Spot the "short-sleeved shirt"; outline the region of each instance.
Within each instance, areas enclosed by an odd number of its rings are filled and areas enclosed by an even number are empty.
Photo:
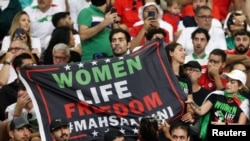
[[[92,37],[88,39],[84,40],[81,40],[82,52],[82,61],[86,61],[93,60],[93,55],[97,53],[104,53],[108,55],[108,56],[112,56],[113,55],[112,50],[110,45],[109,36],[111,28],[110,26],[107,26],[98,33]],[[90,28],[95,26],[103,21],[105,16],[105,13],[104,13],[95,6],[91,4],[88,8],[86,8],[82,9],[78,16],[78,24],[79,26],[84,25],[89,27]]]
[[[210,91],[212,91],[216,90],[216,86],[215,81],[210,78],[208,73],[207,68],[204,68],[200,77],[198,81],[198,84],[206,89]],[[225,79],[221,77],[221,79],[220,77],[222,83],[225,88],[226,86],[226,79]]]
[[[212,109],[210,111],[210,121],[220,122],[233,123],[237,123],[239,119],[240,115],[242,112],[242,111],[239,107],[232,99],[228,98],[227,99],[224,95],[212,94],[208,99],[213,105]]]

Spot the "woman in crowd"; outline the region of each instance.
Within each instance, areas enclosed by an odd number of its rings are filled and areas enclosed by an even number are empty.
[[[202,105],[201,106],[197,106],[197,105],[192,99],[188,99],[188,101],[186,101],[198,115],[203,116],[202,118],[200,135],[203,140],[206,136],[206,132],[207,126],[209,123],[219,125],[242,125],[246,124],[249,119],[249,100],[242,95],[242,93],[244,93],[248,92],[248,88],[245,86],[246,82],[246,74],[243,72],[239,70],[233,70],[229,73],[223,73],[221,76],[227,79],[227,82],[225,90],[218,90],[211,93],[205,99]]]
[[[4,37],[2,44],[1,52],[4,53],[7,51],[10,45],[10,43],[12,40],[16,40],[18,38],[27,44],[32,51],[32,53],[34,53],[36,54],[38,58],[40,58],[41,52],[41,46],[40,39],[35,37],[31,37],[30,26],[30,19],[28,15],[25,11],[19,11],[14,17],[9,31],[9,35]]]

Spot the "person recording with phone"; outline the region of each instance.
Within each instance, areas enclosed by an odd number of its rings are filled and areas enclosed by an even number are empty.
[[[166,33],[166,37],[164,39],[165,42],[168,43],[172,42],[173,38],[173,27],[168,23],[162,20],[162,16],[163,12],[161,8],[154,2],[146,2],[144,6],[140,7],[139,11],[139,15],[138,15],[141,20],[137,22],[131,27],[129,31],[132,38],[131,42],[131,46],[130,50],[132,51],[135,47],[143,45],[145,42],[145,33],[148,32],[149,29],[156,28],[160,28],[164,29]]]

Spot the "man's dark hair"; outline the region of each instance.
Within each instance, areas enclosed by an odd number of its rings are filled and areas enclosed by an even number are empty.
[[[237,30],[233,35],[233,37],[247,35],[250,39],[250,32],[249,32],[245,30]]]
[[[179,128],[180,129],[182,129],[187,132],[187,137],[190,137],[191,135],[191,130],[189,124],[185,123],[181,121],[177,121],[179,122],[176,122],[172,124],[171,125],[169,131],[169,132],[172,136],[172,131]]]
[[[95,6],[101,6],[105,4],[106,2],[106,0],[91,0],[91,4]]]
[[[203,28],[197,28],[191,35],[192,41],[194,39],[196,34],[203,33],[205,36],[208,42],[210,40],[210,36],[207,30]]]
[[[52,17],[52,25],[53,23],[54,27],[57,27],[60,20],[65,18],[69,15],[71,14],[68,12],[57,12],[59,13],[55,13]]]
[[[208,10],[212,11],[212,10],[209,6],[205,5],[203,6],[197,7],[195,10],[195,15],[198,16],[198,14],[199,14],[201,10]]]
[[[112,42],[112,38],[114,34],[119,33],[123,33],[125,36],[127,42],[130,42],[131,41],[131,37],[129,33],[125,30],[120,28],[116,28],[112,30],[111,31],[109,37],[109,41]]]
[[[152,28],[148,30],[145,34],[145,36],[148,41],[152,39],[155,34],[162,34],[165,38],[166,36],[166,31],[164,29],[160,28]]]
[[[17,67],[21,67],[23,63],[23,60],[26,59],[32,59],[32,56],[30,54],[26,53],[23,53],[15,57],[12,64],[15,70],[16,70]]]
[[[226,59],[227,55],[224,50],[220,49],[215,49],[211,51],[209,55],[209,56],[214,55],[221,56],[222,60],[222,62],[226,62]]]

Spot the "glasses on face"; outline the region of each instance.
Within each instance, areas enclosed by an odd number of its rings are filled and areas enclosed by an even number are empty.
[[[203,20],[210,20],[214,17],[213,16],[209,16],[204,15],[200,16],[196,16],[199,18]]]
[[[64,60],[68,57],[57,56],[53,56],[54,59],[63,60]]]
[[[200,72],[200,70],[196,68],[185,68],[185,71],[188,72]]]
[[[10,47],[8,50],[9,52],[13,50],[15,51],[24,50],[26,50],[24,48],[14,47]]]

